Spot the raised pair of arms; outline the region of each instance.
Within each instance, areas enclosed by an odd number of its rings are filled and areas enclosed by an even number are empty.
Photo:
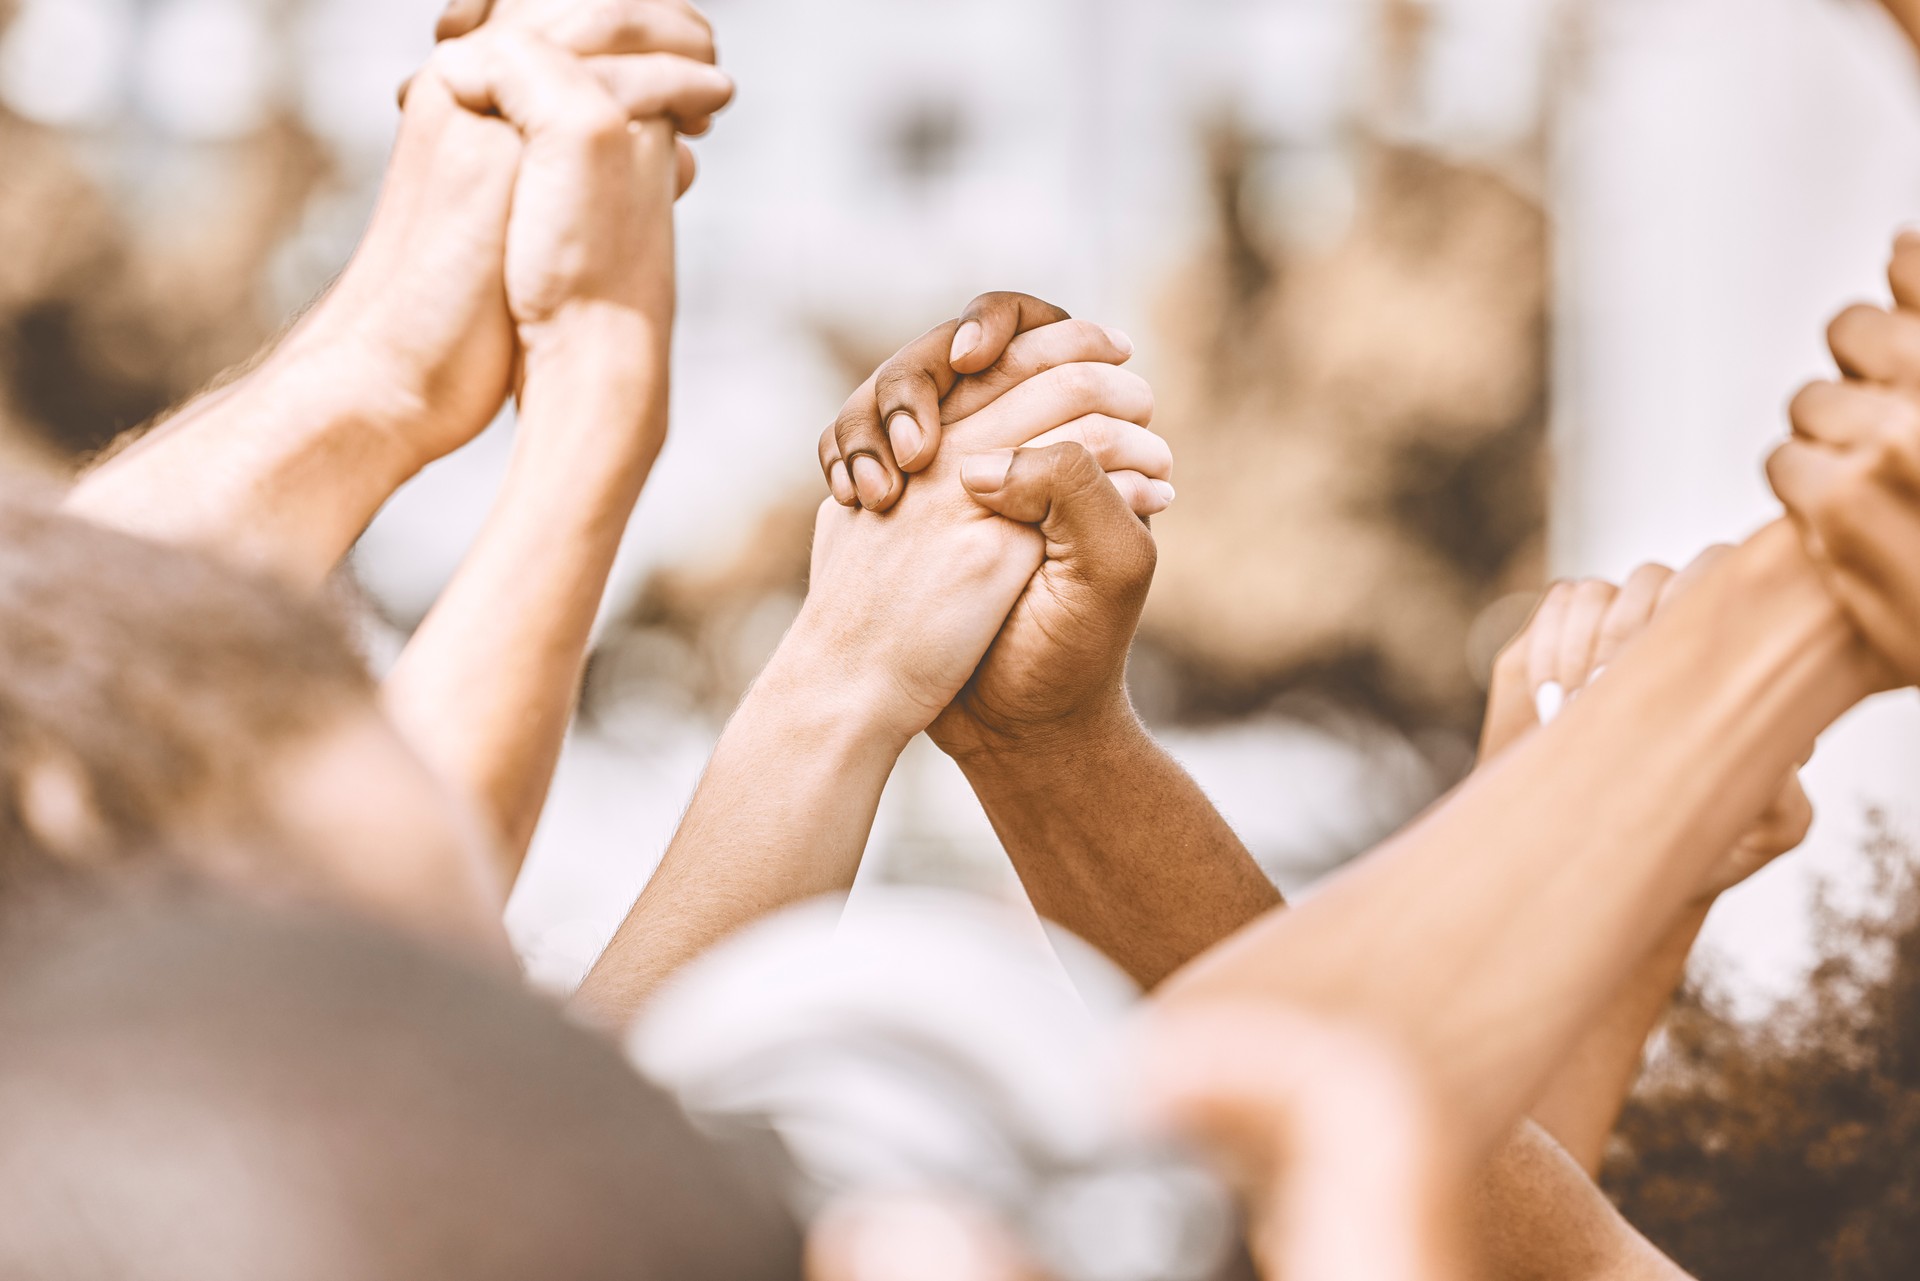
[[[1812,808],[1796,774],[1789,775],[1766,814],[1716,864],[1679,921],[1644,960],[1556,1072],[1531,1115],[1591,1175],[1598,1175],[1607,1143],[1639,1067],[1648,1036],[1671,1003],[1700,930],[1717,898],[1801,843],[1812,823]],[[1716,547],[1679,574],[1661,565],[1642,566],[1621,587],[1599,580],[1554,583],[1526,628],[1495,660],[1480,755],[1482,766],[1495,760],[1528,733],[1556,719],[1568,700],[1579,698],[1648,626],[1655,615],[1727,553]]]
[[[626,519],[666,430],[666,355],[673,313],[671,198],[691,176],[673,129],[698,133],[731,95],[704,18],[678,0],[575,0],[565,5],[509,5],[482,31],[450,46],[409,86],[401,133],[375,219],[341,281],[255,372],[195,405],[83,479],[69,501],[73,511],[152,537],[184,542],[310,587],[329,574],[392,491],[427,463],[465,444],[492,418],[509,389],[520,393],[522,417],[512,470],[484,533],[387,684],[388,707],[424,758],[489,819],[503,856],[496,872],[511,881],[532,835],[574,701],[588,635]]]
[[[1171,453],[1147,427],[1153,400],[1145,382],[1118,366],[1128,355],[1098,326],[1064,320],[1019,334],[990,366],[962,378],[944,372],[947,449],[885,516],[824,503],[817,523],[811,582],[800,616],[730,722],[661,866],[579,992],[582,1005],[607,1022],[624,1022],[668,974],[731,931],[785,904],[851,886],[886,779],[902,749],[950,705],[1030,600],[1054,590],[1047,566],[1080,540],[1146,533],[1135,515],[1163,510],[1168,498],[1154,482],[1171,469]],[[944,346],[935,360],[910,347],[902,360],[946,367]]]
[[[1133,710],[1126,689],[1127,659],[1154,572],[1156,554],[1146,528],[1123,522],[1058,526],[1041,573],[962,692],[929,727],[929,735],[964,771],[1039,912],[1097,946],[1148,988],[1243,924],[1281,904],[1281,896],[1194,781],[1149,735]],[[821,439],[819,462],[839,503],[888,511],[946,451],[939,404],[952,385],[943,368],[966,372],[987,368],[1025,328],[1063,322],[1066,313],[1029,295],[983,296],[956,320],[931,332],[881,370]],[[1116,351],[1130,354],[1132,342],[1115,334]],[[1098,434],[1108,426],[1094,419],[1082,427]]]

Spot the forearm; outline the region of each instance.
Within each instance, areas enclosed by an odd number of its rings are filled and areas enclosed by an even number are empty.
[[[462,111],[429,83],[413,92],[381,200],[365,239],[339,282],[254,370],[198,400],[84,477],[67,500],[74,512],[150,539],[189,545],[302,586],[315,586],[331,573],[383,504],[421,467],[478,432],[504,399],[511,350],[498,267],[518,144],[511,129]]]
[[[1064,740],[1006,752],[982,752],[960,762],[1041,916],[1065,926],[1117,962],[1149,989],[1198,955],[1281,903],[1281,896],[1197,784],[1151,737],[1122,698],[1098,723]]]
[[[611,1026],[623,1026],[670,974],[734,931],[790,904],[851,887],[889,774],[907,741],[866,714],[868,702],[846,683],[834,664],[804,637],[808,624],[804,615],[728,725],[664,860],[578,994],[577,1002],[588,1015]]]
[[[506,885],[515,880],[542,811],[577,699],[592,630],[628,521],[666,432],[668,334],[665,327],[609,315],[604,322],[528,367],[512,467],[484,530],[386,682],[385,701],[396,724],[444,779],[473,800],[501,837]]]
[[[1535,1125],[1523,1123],[1473,1180],[1470,1221],[1487,1281],[1685,1281],[1686,1274],[1628,1224],[1576,1162]]]
[[[388,497],[419,468],[395,416],[358,393],[365,366],[349,348],[312,344],[278,353],[242,380],[203,399],[78,482],[65,503],[69,512],[156,541],[181,544],[301,586],[315,587],[331,572]]]
[[[1532,1112],[1532,1117],[1589,1176],[1597,1177],[1604,1161],[1607,1144],[1640,1069],[1647,1040],[1663,1018],[1684,978],[1692,950],[1712,905],[1698,903],[1653,949],[1569,1056],[1559,1066]]]
[[[1401,1039],[1433,1072],[1471,1144],[1484,1147],[1511,1126],[1629,973],[1676,923],[1713,864],[1764,809],[1773,790],[1819,732],[1872,689],[1878,669],[1784,525],[1773,526],[1733,554],[1653,623],[1647,637],[1610,668],[1605,686],[1573,704],[1556,722],[1480,772],[1419,824],[1337,878],[1306,906],[1265,919],[1176,979],[1180,994],[1255,990],[1367,1022]]]

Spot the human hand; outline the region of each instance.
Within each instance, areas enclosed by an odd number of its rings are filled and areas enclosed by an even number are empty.
[[[1071,319],[1063,309],[1028,295],[1002,292],[974,298],[960,317],[941,324],[901,350],[856,391],[820,440],[819,463],[837,502],[877,512],[889,510],[904,491],[906,475],[929,468],[938,456],[945,426],[976,412],[1013,387],[1042,372],[1068,363],[1089,362],[1124,365],[1133,353],[1132,341],[1119,331]]]
[[[718,110],[732,94],[726,75],[694,59],[662,54],[575,58],[539,37],[501,26],[439,46],[430,68],[463,108],[479,114],[497,113],[524,138],[503,254],[508,309],[531,366],[559,328],[588,333],[638,318],[657,331],[670,325],[673,302],[673,207],[675,172],[671,120]]]
[[[1920,235],[1905,233],[1898,240],[1889,274],[1897,306],[1892,311],[1858,305],[1842,313],[1829,330],[1829,340],[1845,381],[1812,383],[1797,395],[1789,411],[1794,435],[1769,458],[1768,476],[1827,585],[1902,684],[1920,682]]]
[[[994,398],[946,427],[950,446],[884,516],[824,503],[817,526],[813,580],[796,634],[836,655],[835,665],[878,687],[870,691],[898,708],[888,719],[902,742],[926,728],[960,693],[1042,566],[1049,546],[1066,531],[1102,529],[1116,507],[1138,529],[1131,512],[1161,510],[1167,497],[1145,473],[1165,471],[1171,462],[1168,447],[1141,424],[1151,415],[1151,391],[1140,378],[1108,364],[1078,362],[1054,365],[1003,391],[989,380],[963,405]],[[1051,353],[1078,349],[1090,338],[1083,328],[1064,322],[1021,337],[1003,364],[1033,369]],[[1007,479],[999,488],[976,494],[982,465],[978,455]],[[1003,509],[1017,519],[1048,524],[1051,535],[996,514]],[[1016,469],[1007,451],[1033,447]],[[971,460],[972,486],[962,481]]]
[[[1554,583],[1524,630],[1503,650],[1495,662],[1479,758],[1484,766],[1530,731],[1554,720],[1567,702],[1590,686],[1661,610],[1725,554],[1727,548],[1713,548],[1679,574],[1658,564],[1638,568],[1620,589],[1602,580]],[[1699,898],[1708,901],[1742,882],[1804,841],[1814,814],[1797,773],[1787,778],[1769,809],[1702,883]]]
[[[1147,1123],[1193,1139],[1215,1154],[1240,1188],[1249,1214],[1252,1250],[1262,1276],[1357,1281],[1464,1281],[1462,1166],[1417,1078],[1391,1049],[1364,1035],[1267,1002],[1233,1001],[1165,1004],[1146,1018],[1141,1039],[1139,1098]]]
[[[1087,408],[1106,386],[1122,396],[1120,414],[1088,412],[1065,428],[1030,442],[1018,456],[1006,448],[966,461],[966,487],[991,511],[1043,525],[1049,541],[1047,558],[964,692],[931,729],[936,742],[955,756],[1051,739],[1053,732],[1084,733],[1094,717],[1128,713],[1124,689],[1126,657],[1151,579],[1157,551],[1140,518],[1159,513],[1172,501],[1171,452],[1148,430],[1154,402],[1147,384],[1115,368],[1132,356],[1132,342],[1116,330],[1068,318],[1051,304],[1020,294],[989,294],[900,352],[855,394],[820,442],[820,462],[842,504],[886,511],[906,490],[895,456],[916,472],[934,468],[948,427],[1016,391],[1062,398],[1061,418],[1076,395]],[[1067,496],[1050,511],[1046,494]]]
[[[438,23],[436,35],[441,41],[467,36],[488,21],[529,31],[578,56],[670,54],[714,65],[717,54],[711,22],[686,0],[450,0]],[[694,154],[683,140],[675,143],[680,195],[692,186],[697,170]],[[678,131],[687,136],[703,136],[711,127],[711,113],[694,114],[676,119]]]

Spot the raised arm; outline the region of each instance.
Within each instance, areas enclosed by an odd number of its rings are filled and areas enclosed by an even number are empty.
[[[515,347],[501,272],[519,145],[514,129],[460,109],[438,83],[410,94],[378,207],[361,245],[336,286],[249,372],[196,401],[86,474],[68,498],[70,511],[157,540],[183,543],[309,588],[329,575],[388,498],[424,465],[464,445],[493,419],[509,390]],[[666,52],[712,62],[712,41],[703,19],[679,0],[568,0],[544,5],[525,22],[544,22],[552,39],[582,56]],[[699,132],[707,123],[699,116],[685,126]],[[692,174],[683,156],[682,182]]]
[[[1589,1175],[1597,1175],[1618,1116],[1639,1069],[1646,1040],[1671,1003],[1700,930],[1716,898],[1800,844],[1810,826],[1813,812],[1796,774],[1788,776],[1765,817],[1722,857],[1672,930],[1648,954],[1557,1071],[1531,1114]],[[1661,565],[1642,566],[1620,589],[1599,580],[1553,585],[1529,624],[1496,660],[1481,750],[1481,764],[1490,763],[1584,692],[1648,626],[1655,613],[1719,560],[1725,549],[1714,549],[1679,576]]]
[[[1174,999],[1257,992],[1353,1017],[1399,1039],[1434,1074],[1465,1141],[1483,1150],[1508,1131],[1640,962],[1669,934],[1725,852],[1759,817],[1818,732],[1889,679],[1804,556],[1791,528],[1781,522],[1727,555],[1665,610],[1583,698],[1474,777],[1420,822],[1337,877],[1303,907],[1264,918],[1175,978]]]
[[[985,379],[960,405],[974,411],[947,424],[956,448],[884,516],[824,504],[816,530],[812,579],[802,613],[729,725],[660,868],[582,988],[579,999],[593,1015],[611,1022],[625,1021],[666,976],[721,937],[777,907],[851,885],[882,791],[899,752],[948,705],[969,678],[1048,554],[1041,532],[996,515],[972,498],[962,482],[966,457],[1033,442],[1075,444],[1092,414],[1131,427],[1150,399],[1140,379],[1110,364],[1061,362],[1062,354],[1110,351],[1069,326],[1026,336],[1027,366],[1043,370],[1011,387],[1007,374]],[[1127,472],[1154,447],[1143,427],[1078,444],[1098,471]],[[1121,476],[1136,510],[1158,511],[1165,502],[1146,476]]]
[[[580,60],[535,37],[491,27],[443,48],[412,92],[429,93],[436,78],[470,111],[501,114],[526,137],[506,247],[506,290],[524,368],[514,457],[502,491],[483,532],[385,683],[385,702],[394,721],[442,776],[475,800],[499,831],[510,885],[533,835],[577,696],[593,622],[634,504],[667,433],[668,362],[674,312],[673,211],[676,177],[674,121],[713,113],[731,93],[727,77],[703,63],[669,54]]]
[[[1156,549],[1147,527],[1104,508],[1080,504],[1050,517],[1048,559],[964,690],[930,727],[930,736],[962,766],[1039,913],[1093,943],[1149,988],[1200,952],[1281,902],[1279,894],[1198,786],[1147,733],[1132,709],[1125,682],[1128,654],[1155,567]],[[991,293],[973,301],[961,318],[929,333],[857,393],[821,442],[820,465],[841,504],[883,511],[907,491],[907,477],[928,470],[941,454],[942,416],[949,418],[1001,383],[1029,377],[1059,357],[1049,347],[1055,335],[1081,334],[1096,351],[1104,334],[1113,359],[1126,360],[1133,344],[1122,335],[1065,319],[1058,307],[1024,295]],[[1083,435],[1121,435],[1125,424],[1082,423]],[[1009,514],[1001,489],[982,489],[980,499]],[[1146,462],[1170,476],[1171,458],[1157,453]]]

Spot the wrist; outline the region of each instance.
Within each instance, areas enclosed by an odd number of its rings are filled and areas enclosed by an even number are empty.
[[[1743,646],[1755,668],[1756,684],[1764,668],[1765,685],[1795,697],[1811,711],[1818,709],[1823,716],[1820,728],[1857,703],[1896,684],[1838,600],[1830,593],[1791,525],[1782,519],[1759,532],[1730,557],[1729,573],[1718,581],[1724,615],[1737,627],[1761,630],[1764,640]]]
[[[335,419],[354,422],[378,437],[408,478],[449,452],[441,441],[462,443],[477,434],[498,411],[507,391],[504,376],[488,398],[489,407],[477,405],[461,416],[448,412],[446,405],[457,398],[439,394],[436,374],[408,356],[405,345],[384,340],[374,319],[329,295],[287,339],[262,368],[263,376],[297,387],[333,406]]]
[[[891,764],[930,719],[883,666],[804,610],[748,693],[742,710],[775,715],[829,758],[839,760],[882,759]]]
[[[1097,768],[1097,763],[1131,751],[1152,740],[1121,687],[1064,717],[1010,727],[995,727],[978,715],[968,714],[957,724],[943,724],[937,743],[973,782],[1003,790],[1009,787],[1045,787],[1046,780],[1083,765]]]

